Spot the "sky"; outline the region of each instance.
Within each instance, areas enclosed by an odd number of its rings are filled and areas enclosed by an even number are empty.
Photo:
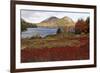
[[[38,23],[48,18],[53,17],[62,18],[66,16],[70,18],[75,22],[79,19],[81,19],[81,18],[85,20],[86,20],[86,18],[90,16],[90,14],[85,12],[84,13],[80,12],[82,13],[78,12],[74,12],[62,11],[50,11],[36,10],[21,10],[21,18],[28,22],[33,23]]]

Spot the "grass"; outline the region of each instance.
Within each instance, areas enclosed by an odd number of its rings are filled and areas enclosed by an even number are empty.
[[[44,38],[36,38],[26,39],[22,39],[22,43],[21,56],[21,62],[37,62],[52,61],[57,61],[72,60],[80,60],[89,59],[89,35],[87,34],[79,34],[81,35],[77,34],[79,35],[73,34],[60,34],[56,35],[51,35]]]
[[[26,39],[22,39],[22,48],[24,46],[30,48],[39,48],[37,49],[46,48],[52,48],[59,47],[72,46],[79,46],[80,42],[80,41],[79,37],[81,36],[75,35],[70,34],[72,35],[70,35],[64,34],[60,34],[58,35],[54,35],[48,36],[44,38],[38,38]],[[83,35],[82,34],[82,36],[83,36]]]
[[[26,48],[30,48],[34,49],[35,48],[39,49],[48,48],[63,47],[70,46],[79,46],[80,42],[80,41],[79,37],[82,35],[71,34],[65,33],[67,34],[61,33],[62,34],[52,35],[47,36],[44,38],[38,38],[36,37],[29,39],[28,38],[20,40],[22,41],[21,44],[22,49],[24,49],[26,46]]]

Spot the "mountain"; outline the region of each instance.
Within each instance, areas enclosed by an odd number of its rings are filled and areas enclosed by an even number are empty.
[[[47,27],[52,28],[57,27],[56,22],[59,18],[55,17],[51,17],[49,18],[48,18],[37,24],[37,26],[42,27]]]
[[[55,17],[51,17],[41,22],[42,23],[54,22],[60,18]]]
[[[56,21],[56,24],[59,26],[65,26],[63,27],[67,26],[66,27],[74,26],[75,25],[74,21],[70,18],[66,16]]]
[[[74,27],[75,25],[74,21],[70,18],[66,16],[62,18],[52,17],[51,17],[42,21],[43,22],[38,23],[37,26],[42,27],[47,27],[51,28],[58,27]]]

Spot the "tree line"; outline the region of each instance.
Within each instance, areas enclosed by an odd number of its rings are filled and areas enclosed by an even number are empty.
[[[36,28],[38,26],[35,24],[26,22],[25,20],[21,19],[21,31],[24,31],[28,29],[26,28]]]
[[[75,25],[75,33],[78,34],[85,33],[89,33],[89,29],[90,19],[89,16],[86,20],[80,19],[79,18]]]
[[[90,19],[88,16],[86,20],[80,19],[79,18],[75,24],[75,28],[74,31],[75,29],[75,34],[88,33],[89,33],[89,29]],[[21,31],[24,31],[28,29],[26,28],[37,28],[37,25],[32,23],[29,23],[27,22],[22,19],[21,20]],[[58,27],[57,33],[62,33],[62,30],[59,28]]]
[[[89,29],[90,19],[88,16],[86,20],[80,19],[79,18],[75,24],[74,33],[77,34],[86,33],[84,34],[89,33]],[[61,30],[59,27],[57,31],[58,34],[63,32]],[[65,32],[64,31],[64,33],[65,33]],[[69,33],[70,33],[70,32],[69,31]]]

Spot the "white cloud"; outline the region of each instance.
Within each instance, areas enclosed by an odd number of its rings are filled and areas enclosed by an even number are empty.
[[[40,22],[46,19],[47,18],[54,16],[60,18],[61,18],[65,16],[69,16],[68,17],[72,18],[72,20],[76,21],[81,18],[85,20],[88,16],[89,18],[89,13],[82,13],[76,12],[78,13],[74,12],[65,12],[57,11],[59,12],[53,11],[41,11],[37,10],[39,11],[33,10],[21,10],[21,18],[22,18],[29,22],[36,23]]]

